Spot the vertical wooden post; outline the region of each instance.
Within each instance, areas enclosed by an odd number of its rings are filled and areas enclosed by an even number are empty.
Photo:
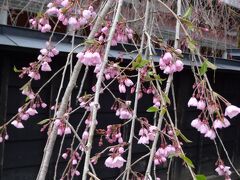
[[[1,64],[1,79],[0,86],[1,84],[0,91],[0,122],[1,126],[5,121],[6,123],[7,115],[7,109],[8,91],[9,73],[10,63],[10,59],[8,59],[5,57],[7,56],[3,57]],[[3,179],[3,171],[4,157],[4,153],[5,141],[3,141],[0,145],[0,179]]]
[[[237,48],[240,48],[240,26],[238,26],[237,37]]]
[[[187,87],[191,87],[192,80],[189,78],[185,78],[188,77],[189,77],[189,69],[188,72],[183,72],[177,77],[176,78],[174,82],[175,82],[176,87],[178,87],[176,93],[177,103],[177,107],[182,107],[177,109],[178,121],[178,128],[181,129],[185,126],[183,125],[184,121],[186,121],[187,112],[185,107],[187,106],[187,102],[188,96],[187,98],[188,94],[190,98],[191,94],[191,88],[187,88]],[[172,163],[172,168],[170,172],[170,179],[173,180],[178,180],[181,175],[181,171],[183,170],[182,165],[182,160],[176,158]],[[184,97],[183,95],[184,93]]]

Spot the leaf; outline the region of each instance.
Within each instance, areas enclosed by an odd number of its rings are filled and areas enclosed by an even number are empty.
[[[206,176],[204,175],[199,175],[201,174],[195,176],[196,180],[207,180]]]
[[[49,119],[45,119],[41,121],[36,124],[41,125],[45,124],[51,120]]]
[[[187,38],[187,45],[191,52],[195,52],[196,48],[196,42],[190,38]]]
[[[31,83],[31,80],[30,80],[20,88],[21,92],[23,90],[28,90]]]
[[[208,67],[209,68],[213,70],[216,70],[217,68],[217,66],[206,59],[205,60],[205,61]]]
[[[165,100],[166,104],[169,104],[170,106],[171,102],[169,98],[166,93],[163,92],[162,95],[163,93],[164,102]]]
[[[209,61],[205,58],[204,57],[204,61],[200,67],[200,75],[204,75],[207,71],[208,67],[209,68],[213,70],[216,70],[217,68],[217,66]]]
[[[17,72],[21,72],[21,70],[18,70],[15,65],[13,68],[14,72],[19,73]]]
[[[167,111],[167,110],[164,106],[161,110],[160,115],[161,116],[163,117]]]
[[[166,78],[161,78],[160,75],[156,75],[155,73],[154,78],[154,79],[158,80],[160,83],[161,85],[162,83],[162,82],[166,80]]]
[[[154,74],[154,72],[153,71],[149,71],[147,72],[149,76],[153,76]]]
[[[192,168],[195,168],[191,160],[183,154],[182,153],[178,156],[182,159],[183,159],[183,160],[186,164]]]
[[[84,43],[89,45],[96,44],[98,42],[94,39],[87,39],[87,41],[86,39]]]
[[[135,61],[132,62],[132,68],[135,69],[141,68],[145,66],[145,65],[149,63],[149,61],[147,60],[142,59],[142,56],[140,54],[136,57]]]
[[[157,112],[159,109],[157,107],[153,106],[151,108],[150,106],[147,110],[147,112]]]
[[[195,27],[192,22],[187,19],[183,18],[180,18],[181,22],[187,26],[189,30],[193,31]]]
[[[203,75],[207,72],[208,68],[208,66],[205,60],[201,65],[200,67],[200,71],[199,69],[200,73],[201,77]]]
[[[181,133],[181,131],[177,129],[176,131],[176,135],[181,137],[186,143],[192,143],[192,141],[188,139],[185,135]]]
[[[192,7],[190,6],[187,10],[183,16],[184,19],[189,19],[191,17],[192,13]]]
[[[28,96],[25,98],[25,102],[28,102],[30,99]]]

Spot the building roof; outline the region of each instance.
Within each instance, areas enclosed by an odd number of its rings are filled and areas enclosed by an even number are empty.
[[[20,47],[30,49],[40,49],[44,47],[46,42],[50,38],[51,33],[46,33],[44,34],[38,31],[24,28],[14,27],[4,25],[0,25],[0,51],[4,46],[4,49],[11,50],[15,50]],[[135,58],[137,54],[135,47],[129,44],[124,44],[124,48],[123,47],[120,43],[118,46],[111,48],[109,56],[113,58],[116,58],[120,56],[127,60],[131,60]],[[215,58],[209,57],[209,60],[214,62],[217,65],[218,69],[236,71],[240,71],[240,61],[235,60],[231,60],[220,58]],[[55,46],[59,51],[63,53],[67,53],[71,51],[71,41],[72,37],[69,35],[60,43]],[[65,36],[61,33],[55,33],[52,38],[52,42],[56,44],[60,40]],[[184,53],[183,61],[186,66],[191,66],[190,54]],[[84,42],[85,37],[79,36],[75,36],[75,45],[77,45]],[[161,48],[156,50],[157,55],[153,57],[157,63],[162,52]],[[82,51],[82,47],[75,49],[75,53]],[[130,53],[126,53],[123,49],[125,48]],[[240,50],[238,50],[238,54],[240,55]]]

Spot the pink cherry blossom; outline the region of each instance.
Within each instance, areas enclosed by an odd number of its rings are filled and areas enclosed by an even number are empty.
[[[51,16],[51,15],[58,15],[59,11],[56,7],[50,7],[50,5],[49,5],[49,9],[46,11],[46,13]],[[50,4],[50,3],[49,3]]]
[[[52,70],[48,63],[47,62],[43,62],[41,68],[42,71],[51,71]]]
[[[63,0],[61,3],[61,4],[63,7],[67,7],[69,3],[69,1],[67,0]]]
[[[68,21],[68,24],[72,26],[76,26],[78,22],[76,18],[77,17],[70,17]]]
[[[220,119],[216,119],[215,121],[214,119],[213,126],[215,129],[219,128],[219,129],[223,128],[224,124],[223,123]]]
[[[126,88],[124,84],[119,84],[119,92],[122,93],[126,93]]]
[[[92,13],[91,12],[90,10],[83,10],[82,14],[84,18],[89,19],[90,18]]]
[[[125,85],[128,87],[132,86],[133,84],[132,80],[131,80],[127,78],[124,80]]]
[[[8,140],[9,139],[9,135],[7,133],[4,138],[6,140]]]
[[[87,51],[84,53],[81,52],[77,54],[77,57],[80,62],[87,66],[95,66],[99,64],[101,64],[102,61],[101,58],[100,54],[97,52],[93,52]]]
[[[237,108],[239,107],[232,105],[231,105],[227,106],[227,108],[225,110],[225,116],[229,116],[229,118],[232,118],[236,116],[240,113],[240,108]]]
[[[213,126],[215,129],[220,128],[218,129],[225,128],[226,128],[230,126],[230,122],[228,121],[229,120],[224,117],[223,120],[217,119],[213,122]]]
[[[84,141],[88,140],[89,134],[87,131],[84,131],[82,135],[82,138]]]
[[[118,151],[121,155],[122,154],[125,152],[123,147],[119,147]]]
[[[105,162],[106,167],[113,168],[121,168],[124,164],[126,161],[125,159],[124,159],[119,155],[113,158],[112,156],[111,158],[111,156],[106,159]]]
[[[173,57],[171,53],[170,52],[166,52],[163,57],[164,58],[162,58],[164,63],[167,64],[169,64],[173,59]]]
[[[34,79],[35,80],[39,80],[40,78],[40,74],[37,72],[32,71],[30,72],[29,72],[28,76]]]
[[[25,113],[20,113],[19,118],[20,116],[21,120],[25,120],[25,121],[29,119],[29,114]]]
[[[179,72],[183,70],[183,62],[181,60],[177,60],[175,63],[177,73],[178,72]]]
[[[193,107],[197,107],[198,103],[197,99],[195,97],[191,97],[188,102],[188,107],[193,106]]]
[[[149,144],[149,138],[146,136],[141,136],[138,141],[138,144]]]
[[[197,109],[202,110],[204,110],[206,106],[206,105],[205,101],[202,100],[198,101],[197,108]]]
[[[63,159],[67,159],[68,155],[67,153],[63,153],[62,156]]]
[[[71,130],[70,127],[66,127],[64,131],[65,134],[68,135],[66,134],[71,134]]]
[[[223,127],[226,128],[230,126],[231,125],[227,118],[224,117],[223,120]]]
[[[191,123],[191,126],[197,129],[199,129],[202,124],[202,121],[198,118],[194,119]]]
[[[230,167],[229,166],[225,166],[221,164],[214,170],[218,173],[219,176],[225,176],[227,178],[231,178],[229,176],[232,174],[230,170]]]
[[[35,116],[33,115],[38,114],[38,111],[37,113],[36,109],[30,107],[26,112],[27,113],[31,116]]]
[[[20,129],[24,128],[23,123],[22,125],[21,121],[20,121],[15,120],[11,122],[12,125],[19,129]]]
[[[41,107],[44,108],[48,107],[47,106],[47,104],[45,103],[41,103]]]
[[[209,130],[209,126],[205,123],[203,122],[199,128],[197,130],[202,134],[206,134]]]
[[[75,159],[72,160],[72,165],[77,165],[78,161]]]
[[[204,136],[205,137],[207,137],[211,139],[212,140],[214,140],[216,138],[216,134],[214,130],[213,129],[209,129]]]

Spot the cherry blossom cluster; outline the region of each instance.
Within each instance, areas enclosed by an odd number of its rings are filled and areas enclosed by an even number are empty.
[[[170,52],[166,52],[163,56],[162,58],[161,56],[159,63],[160,69],[164,71],[165,74],[173,74],[175,72],[179,72],[183,70],[183,62]],[[179,49],[177,49],[176,52],[180,54],[183,52]]]
[[[219,161],[215,164],[217,164],[217,168],[215,170],[218,174],[220,176],[224,176],[225,178],[225,180],[231,180],[230,175],[233,173],[230,171],[230,167],[229,166],[225,166],[222,160],[217,160]]]
[[[121,128],[121,124],[112,124],[107,126],[107,130],[102,129],[98,129],[97,128],[96,133],[101,136],[99,140],[99,146],[102,146],[103,144],[103,138],[101,137],[105,137],[105,138],[110,144],[115,143],[124,144],[123,138],[122,137]]]
[[[31,78],[35,80],[39,80],[41,77],[39,71],[39,70],[41,66],[41,70],[45,72],[46,71],[51,71],[51,67],[50,67],[49,63],[52,62],[52,58],[60,53],[59,52],[59,51],[48,42],[46,42],[46,48],[41,49],[40,52],[41,53],[38,57],[38,62],[31,62],[29,65],[29,67],[23,67],[22,70],[18,70],[22,73],[18,76],[23,79],[24,75],[28,75]]]
[[[60,119],[56,119],[54,123],[58,128],[57,133],[60,137],[61,136],[65,134],[65,135],[70,134],[71,134],[71,130],[70,127],[67,126],[65,122],[64,124],[64,121]]]
[[[208,120],[205,119],[201,120],[200,118],[196,118],[198,119],[194,119],[191,123],[191,126],[195,128],[202,134],[204,134],[204,136],[210,138],[212,140],[214,140],[216,138],[216,134],[214,130],[215,129],[210,128],[208,121]]]
[[[85,122],[84,120],[86,126],[85,129],[82,134],[82,143],[84,143],[80,145],[80,150],[82,150],[83,152],[84,148],[84,144],[86,144],[88,140],[89,136],[89,129],[92,123],[92,119],[91,112],[86,119],[85,118]],[[95,122],[96,126],[98,123],[97,119]]]
[[[119,43],[126,43],[133,38],[133,30],[131,28],[127,27],[126,28],[126,23],[122,22],[119,22],[117,25],[114,36],[111,43],[112,46],[116,46],[118,42]],[[108,37],[111,25],[111,21],[107,21],[105,26],[101,28],[101,30],[97,33],[96,33],[95,37],[98,38],[98,41],[103,43],[106,42]]]
[[[118,142],[119,144],[123,143],[123,140],[121,132],[121,125],[117,124],[115,125],[109,125],[108,124],[107,129],[105,133],[105,136],[106,140],[110,143]]]
[[[88,94],[86,95],[85,95],[81,97],[78,98],[79,104],[80,102],[80,107],[83,108],[84,108],[88,111],[90,111],[93,103],[92,99],[93,95]]]
[[[50,62],[52,62],[52,58],[60,53],[59,52],[54,46],[53,46],[48,42],[46,42],[46,48],[41,49],[40,52],[41,53],[38,57],[37,59],[40,61],[41,65],[41,70],[44,71],[51,71],[51,67],[49,65]]]
[[[122,155],[124,152],[124,148],[120,146],[121,147],[114,147],[109,150],[112,153],[108,154],[110,155],[105,161],[105,163],[106,167],[113,168],[121,168],[124,164],[126,161],[122,156]]]
[[[106,80],[109,80],[114,78],[119,75],[120,75],[120,68],[118,64],[113,62],[109,62],[106,66],[104,70],[104,76]],[[96,73],[97,78],[100,71],[101,65],[101,64],[97,64],[94,70],[94,73]]]
[[[205,110],[206,106],[206,100],[205,96],[206,92],[205,84],[201,82],[197,83],[196,82],[193,86],[194,90],[192,97],[189,99],[188,103],[188,107],[195,107],[200,110]],[[215,110],[214,108],[211,112],[217,110],[217,105]],[[212,106],[212,108],[214,107],[216,106]]]
[[[90,113],[85,121],[85,124],[87,128],[91,128],[90,127],[92,123],[92,117],[91,113]],[[98,123],[97,119],[95,122],[96,126]]]
[[[191,122],[191,126],[195,128],[202,134],[204,134],[204,136],[213,140],[216,138],[216,132],[214,132],[218,129],[226,128],[230,126],[230,123],[227,117],[232,118],[236,116],[240,113],[240,108],[239,108],[224,101],[223,102],[228,105],[227,106],[224,113],[219,103],[220,102],[215,100],[217,99],[222,100],[221,96],[219,95],[213,98],[210,93],[207,89],[205,84],[204,81],[199,81],[201,82],[198,82],[193,85],[194,91],[192,96],[189,100],[188,103],[188,107],[195,107],[203,112],[195,119]],[[208,120],[211,119],[211,121]]]
[[[223,116],[220,116],[216,115],[216,119],[212,122],[212,128],[210,127],[209,122],[207,119],[201,119],[201,116],[195,119],[191,122],[191,126],[195,128],[202,134],[204,134],[204,136],[209,138],[213,140],[217,137],[216,136],[215,130],[229,127],[230,125],[230,123],[228,119],[222,115]],[[232,118],[236,116],[240,113],[240,108],[237,107],[233,105],[230,105],[226,107],[225,112],[225,116]]]
[[[66,134],[64,135],[71,134],[71,128],[68,126],[67,125],[65,121],[68,121],[69,117],[69,112],[71,112],[72,108],[69,107],[67,111],[63,116],[62,118],[57,118],[54,122],[54,123],[57,127],[58,128],[57,130],[57,134],[60,136],[64,136],[62,135]],[[58,115],[58,110],[57,113]]]
[[[87,25],[95,18],[96,14],[93,7],[91,6],[90,5],[87,9],[83,9],[77,6],[79,4],[73,1],[67,0],[60,1],[56,0],[57,1],[51,2],[47,5],[48,9],[47,8],[46,14],[49,16],[53,16],[53,15],[57,16],[59,21],[61,21],[63,25],[70,25],[74,30],[78,30],[83,27]]]
[[[176,148],[172,145],[161,145],[161,146],[156,152],[154,158],[154,164],[156,165],[160,165],[166,162],[169,155],[174,155],[176,152]]]
[[[130,109],[131,101],[127,101],[123,102],[123,101],[118,100],[116,101],[115,101],[112,107],[111,108],[111,109],[116,111],[116,116],[119,116],[120,119],[131,119],[133,115],[133,112],[131,108]]]
[[[120,94],[121,93],[126,93],[126,86],[129,87],[133,86],[134,83],[133,83],[131,79],[130,79],[125,76],[122,76],[118,78],[119,86],[118,86]]]
[[[62,154],[62,158],[66,160],[68,157],[69,155],[71,162],[71,176],[76,176],[74,175],[79,176],[80,174],[81,173],[77,170],[76,170],[75,166],[77,166],[77,165],[81,159],[81,157],[77,151],[75,151],[72,153],[71,154],[71,149],[67,148],[66,152]]]
[[[6,129],[2,129],[0,132],[0,142],[1,144],[4,140],[8,140],[9,138],[9,136]]]
[[[138,144],[149,144],[149,141],[153,141],[156,135],[157,129],[157,127],[155,126],[153,126],[149,124],[147,119],[145,118],[140,118],[141,128],[139,131],[139,135],[140,137],[138,141]]]
[[[42,16],[34,18],[33,18],[29,20],[29,21],[31,28],[37,29],[43,33],[49,32],[51,29],[52,28],[50,24],[49,25],[49,20],[47,16]]]
[[[100,55],[99,52],[95,51],[87,50],[87,51],[83,53],[84,52],[79,52],[77,55],[78,60],[83,64],[87,66],[95,66],[101,64],[102,60]]]
[[[35,115],[38,114],[37,108],[46,108],[47,106],[47,104],[42,101],[39,95],[35,96],[34,95],[34,99],[31,99],[29,103],[19,108],[18,107],[18,112],[17,117],[10,123],[17,128],[21,129],[24,128],[22,121],[27,121],[30,117]]]
[[[74,30],[79,30],[79,29],[84,27],[91,23],[91,21],[95,18],[96,14],[93,7],[91,6],[90,5],[87,9],[83,9],[79,7],[78,8],[78,3],[68,0],[58,1],[60,0],[56,0],[52,2],[50,2],[47,6],[48,8],[45,13],[29,20],[30,25],[32,28],[40,30],[42,33],[49,32],[52,28],[49,22],[49,17],[52,16],[57,16],[58,20],[58,21],[62,22],[62,24],[66,26],[68,25]]]

